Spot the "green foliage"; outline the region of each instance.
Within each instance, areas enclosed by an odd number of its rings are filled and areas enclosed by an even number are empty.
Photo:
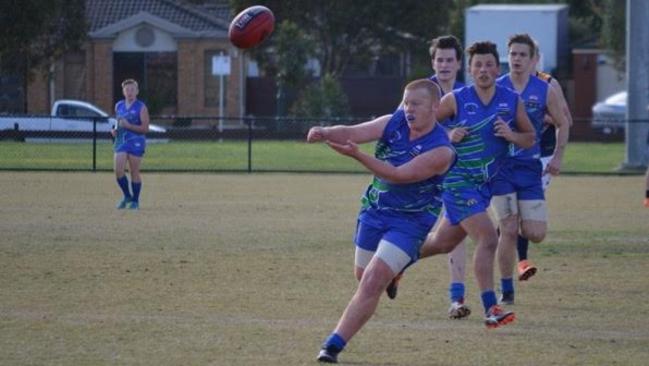
[[[370,3],[340,0],[315,0],[306,2],[299,0],[231,0],[230,4],[235,11],[240,11],[249,6],[258,4],[270,7],[278,20],[290,20],[296,24],[300,31],[308,35],[319,45],[316,55],[325,74],[329,74],[336,77],[343,74],[346,68],[356,60],[369,60],[378,56],[418,48],[428,40],[447,31],[449,21],[447,11],[453,4],[452,0],[436,1],[433,10],[430,3],[417,0],[405,0],[397,2],[390,0],[378,0]],[[261,55],[268,49],[274,47],[276,37],[271,37],[269,42],[264,43],[255,53]],[[261,67],[267,67],[262,62]]]
[[[86,35],[87,26],[85,22],[85,0],[5,0],[0,2],[0,23],[2,27],[0,34],[0,69],[7,72],[28,76],[28,72],[38,67],[47,67],[54,60],[70,49],[78,48]]]
[[[298,98],[295,104],[292,112],[299,117],[308,117],[330,119],[349,115],[349,108],[347,98],[338,80],[331,75],[327,74],[322,77],[319,81],[310,85]]]
[[[602,15],[603,17],[603,23],[600,42],[603,48],[607,49],[614,62],[615,68],[622,73],[625,69],[626,49],[626,0],[604,0],[605,10]]]
[[[310,76],[305,67],[308,58],[312,55],[315,48],[314,42],[304,34],[295,23],[289,20],[284,20],[279,25],[277,29],[276,40],[277,60],[276,64],[277,72],[276,77],[282,84],[289,87],[298,88],[302,86]]]

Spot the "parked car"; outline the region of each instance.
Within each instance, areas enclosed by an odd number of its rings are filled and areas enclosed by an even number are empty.
[[[592,117],[591,126],[596,129],[608,134],[617,132],[620,129],[625,129],[627,102],[627,91],[620,91],[610,96],[603,101],[595,104],[592,108]]]
[[[93,131],[93,125],[96,120],[96,131],[100,133],[109,132],[116,124],[116,119],[110,116],[104,111],[88,102],[76,100],[56,100],[53,105],[49,116],[9,115],[0,115],[0,134],[4,131],[27,132],[25,140],[38,140],[48,141],[52,140],[89,139]],[[149,131],[151,135],[166,133],[166,129],[158,125],[150,124]],[[162,141],[166,139],[156,139]]]

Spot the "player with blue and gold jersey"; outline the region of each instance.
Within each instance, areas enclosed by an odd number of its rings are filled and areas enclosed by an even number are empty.
[[[563,148],[567,144],[569,125],[562,108],[562,102],[548,83],[530,74],[529,70],[534,58],[535,44],[528,34],[517,34],[510,37],[508,44],[508,57],[511,71],[497,80],[498,84],[516,91],[524,101],[527,114],[533,125],[536,132],[534,145],[530,148],[522,149],[512,145],[508,157],[492,183],[492,208],[499,225],[500,235],[497,254],[501,273],[501,287],[502,293],[501,302],[513,305],[514,299],[513,272],[516,259],[516,248],[519,232],[526,238],[533,242],[541,242],[545,236],[547,228],[547,210],[542,181],[543,171],[540,142],[543,133],[545,116],[548,114],[556,127],[558,144],[548,169],[553,168],[552,174],[558,173],[563,155]]]
[[[460,138],[458,143],[454,144],[458,155],[457,161],[444,178],[442,197],[446,212],[435,231],[427,239],[420,251],[421,257],[450,252],[468,235],[477,243],[474,258],[474,270],[485,312],[485,325],[491,329],[514,321],[515,315],[501,308],[497,303],[493,282],[494,258],[498,240],[496,232],[486,211],[491,198],[490,181],[496,174],[509,149],[509,142],[522,147],[531,147],[534,143],[534,130],[526,114],[521,100],[514,91],[496,85],[495,80],[499,73],[499,57],[495,44],[488,42],[476,42],[467,49],[469,56],[469,70],[474,80],[474,84],[452,92],[443,97],[437,115],[438,120],[452,119],[450,127],[454,129]]]
[[[145,135],[149,128],[149,117],[148,110],[145,104],[136,98],[139,91],[137,82],[132,79],[128,79],[121,83],[124,99],[116,103],[115,108],[117,124],[112,132],[114,139],[114,168],[118,185],[122,191],[123,197],[117,205],[117,209],[138,209],[142,182],[140,170],[141,163],[146,147],[146,140]],[[127,162],[131,176],[131,188],[125,173]]]
[[[393,114],[380,117],[370,121],[350,126],[315,127],[310,130],[307,137],[307,142],[325,142],[338,153],[354,158],[375,175],[362,197],[355,238],[355,274],[359,283],[355,294],[349,302],[336,327],[323,344],[317,359],[322,362],[337,362],[337,355],[369,319],[376,309],[381,295],[393,278],[409,265],[418,259],[420,246],[435,223],[441,209],[439,186],[443,176],[455,160],[455,152],[444,129],[437,122],[435,116],[441,92],[435,83],[427,79],[418,79],[405,86],[402,107]],[[360,150],[357,144],[377,141],[374,157]]]

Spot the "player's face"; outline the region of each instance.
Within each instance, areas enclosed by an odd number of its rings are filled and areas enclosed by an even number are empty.
[[[540,59],[540,55],[538,53],[534,53],[536,54],[532,57],[532,61],[531,63],[528,71],[530,75],[535,75],[535,74],[537,70],[537,65]]]
[[[461,67],[460,62],[457,58],[455,49],[449,48],[443,49],[437,49],[432,60],[432,66],[439,81],[446,81],[453,80],[456,76]]]
[[[123,87],[123,94],[126,100],[130,101],[134,100],[137,96],[138,92],[138,87],[134,84],[128,84]]]
[[[530,68],[533,62],[533,59],[531,55],[531,50],[529,45],[520,43],[514,43],[509,47],[508,58],[510,69],[512,73],[521,74],[529,73]]]
[[[500,71],[499,63],[493,54],[474,54],[471,60],[470,69],[470,73],[474,80],[476,86],[483,88],[488,88],[494,85],[496,77],[499,75]]]
[[[419,88],[415,89],[409,89],[405,90],[403,98],[403,106],[405,114],[409,124],[422,125],[430,121],[434,118],[436,106],[433,102],[433,97],[424,89]]]

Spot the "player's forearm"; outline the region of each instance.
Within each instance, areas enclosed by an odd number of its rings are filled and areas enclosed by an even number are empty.
[[[130,124],[124,127],[129,130],[140,134],[144,134],[148,132],[149,128],[149,126],[147,125],[138,125]]]
[[[518,146],[525,149],[530,148],[534,146],[535,140],[535,132],[513,132],[509,142],[513,143]]]
[[[553,155],[559,157],[563,157],[564,152],[569,140],[569,125],[565,124],[556,129],[556,144]]]
[[[349,139],[353,141],[352,136],[351,130],[348,126],[340,125],[335,125],[337,126],[323,127],[322,131],[324,139],[338,143],[346,143]]]

